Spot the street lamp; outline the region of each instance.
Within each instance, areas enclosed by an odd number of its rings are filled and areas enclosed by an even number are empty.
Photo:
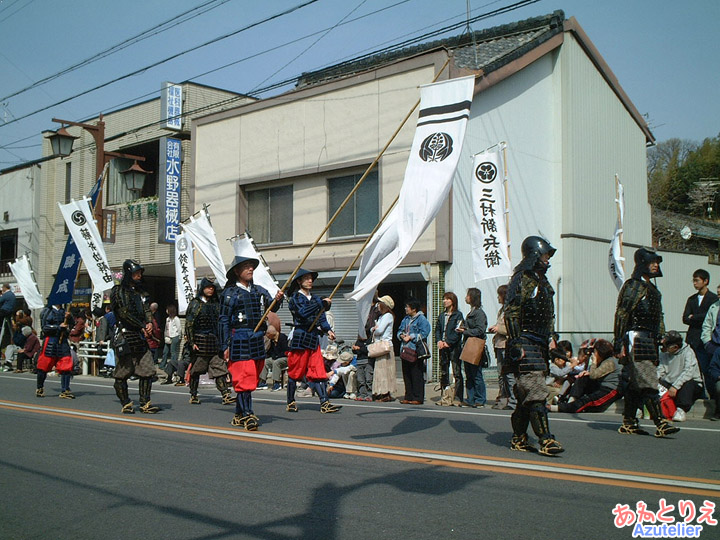
[[[120,171],[120,175],[124,178],[127,188],[133,191],[141,192],[144,186],[145,177],[153,171],[145,171],[135,160],[132,166],[126,170]]]
[[[82,128],[90,133],[94,140],[96,148],[96,170],[95,179],[100,178],[106,163],[116,158],[121,158],[132,159],[136,161],[145,161],[145,157],[113,152],[109,152],[104,150],[105,132],[105,125],[102,114],[100,114],[97,124],[94,125],[74,122],[55,118],[51,119],[54,122]],[[68,157],[72,151],[72,144],[77,137],[70,136],[63,124],[54,134],[48,137],[51,144],[54,156]],[[102,181],[94,211],[95,216],[98,222],[102,222]],[[134,164],[138,166],[134,173],[139,175],[142,170],[144,174],[150,174],[146,171],[143,171],[137,163]]]
[[[77,137],[70,135],[64,127],[62,127],[48,137],[51,144],[52,152],[53,156],[66,157],[70,155],[74,141]]]

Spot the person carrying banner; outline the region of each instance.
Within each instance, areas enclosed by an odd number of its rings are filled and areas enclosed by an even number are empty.
[[[294,331],[289,346],[288,359],[287,412],[298,412],[295,396],[297,381],[306,378],[309,386],[318,394],[320,401],[320,412],[325,413],[333,413],[339,411],[340,407],[332,404],[329,400],[326,387],[327,375],[320,347],[320,335],[326,333],[332,341],[336,338],[323,312],[330,310],[330,301],[312,294],[312,287],[319,273],[300,268],[289,290],[289,308],[293,316]]]
[[[656,426],[655,436],[660,438],[678,432],[679,428],[664,419],[659,399],[657,366],[659,345],[665,332],[661,299],[661,294],[650,279],[663,276],[660,267],[663,258],[653,249],[644,247],[637,250],[634,255],[635,266],[632,276],[624,284],[619,292],[614,321],[614,349],[624,367],[623,372],[629,381],[624,396],[623,422],[618,431],[622,434],[648,434],[638,426],[637,410],[644,405]]]
[[[268,324],[264,323],[256,333],[255,328],[260,321],[266,309],[272,302],[272,298],[265,288],[253,282],[254,269],[259,265],[259,260],[255,258],[235,256],[227,273],[227,287],[223,290],[220,300],[219,331],[220,349],[228,362],[234,388],[237,393],[236,411],[231,425],[255,432],[260,425],[258,417],[254,413],[252,405],[252,393],[257,387],[260,373],[264,366],[265,355],[264,334]],[[279,309],[281,302],[276,302],[272,311]],[[282,298],[283,294],[280,290],[276,296],[278,300]]]
[[[54,368],[60,376],[61,382],[61,392],[58,396],[65,399],[76,399],[70,390],[70,381],[73,369],[73,362],[68,338],[72,321],[72,315],[59,305],[49,305],[41,312],[41,326],[44,339],[42,348],[38,357],[36,369],[36,377],[37,383],[36,396],[40,398],[45,397],[44,384],[48,373]]]
[[[222,396],[222,404],[231,404],[236,402],[236,398],[232,396],[228,383],[228,371],[226,362],[218,356],[220,345],[218,337],[218,323],[220,312],[220,305],[214,282],[205,277],[202,280],[196,297],[192,299],[187,308],[185,329],[187,344],[190,351],[191,365],[189,386],[191,404],[201,404],[198,395],[198,390],[200,375],[207,373],[215,380],[216,387]]]
[[[139,379],[140,412],[147,414],[154,414],[160,411],[159,407],[152,405],[151,400],[152,378],[155,374],[155,366],[146,339],[153,329],[152,318],[148,304],[142,299],[146,295],[141,287],[144,268],[136,260],[126,259],[123,264],[123,274],[121,282],[113,287],[110,294],[111,308],[117,320],[112,342],[116,358],[116,364],[114,372],[114,388],[122,406],[122,414],[135,414],[133,403],[129,397],[127,380],[134,375]]]
[[[548,394],[545,379],[549,358],[549,347],[555,319],[553,299],[554,291],[546,276],[550,259],[556,251],[544,238],[529,235],[523,242],[521,248],[523,259],[514,270],[509,286],[505,303],[505,322],[508,334],[507,357],[517,370],[515,390],[517,405],[511,416],[513,435],[510,449],[520,451],[535,451],[534,447],[528,443],[527,429],[530,424],[538,439],[540,446],[539,453],[550,456],[563,452],[563,448],[550,431],[547,410],[545,404]]]

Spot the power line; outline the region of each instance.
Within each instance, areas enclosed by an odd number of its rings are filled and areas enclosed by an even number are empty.
[[[34,0],[28,0],[26,3],[11,13],[9,14],[4,18],[0,20],[0,24],[1,23],[5,21],[23,9],[31,4]],[[9,6],[5,9],[7,9],[11,6]],[[14,4],[11,5],[14,6]]]
[[[74,95],[16,118],[0,126],[1,128],[44,111],[53,107],[67,102],[112,84],[141,73],[147,70],[209,45],[228,38],[247,30],[291,13],[318,1],[319,0],[307,0],[302,3],[281,12],[245,26],[235,31],[213,39],[191,48],[180,52],[121,76]]]
[[[251,94],[260,86],[283,70],[304,54],[314,46],[328,34],[342,23],[363,5],[364,5],[367,0],[362,0],[360,3],[339,21],[319,36],[316,40],[297,55],[262,81],[254,88],[249,93]]]
[[[222,5],[231,0],[210,0],[205,3],[179,14],[172,18],[162,22],[136,35],[126,39],[77,63],[63,69],[51,75],[45,77],[19,90],[0,98],[0,101],[16,96],[46,83],[66,74],[106,57],[143,40],[161,33],[186,22]],[[202,11],[182,20],[178,20],[198,10]]]
[[[446,33],[465,25],[469,22],[475,22],[512,11],[541,0],[522,0],[513,4],[484,13],[458,23],[452,24],[407,40],[373,51],[337,65],[341,66],[380,54],[399,50],[420,41]],[[190,78],[188,81],[192,81],[212,73],[242,62],[328,31],[330,27],[312,33],[232,62]],[[224,106],[248,97],[247,95],[240,95],[190,111],[184,112],[183,117],[194,115],[215,108]],[[294,76],[261,88],[256,88],[254,92],[262,94],[292,83],[297,81],[300,75]],[[336,26],[348,24],[404,3],[410,0],[403,0],[392,5],[338,24]],[[162,123],[160,120],[145,125],[136,127],[119,135],[124,136]],[[30,139],[37,135],[30,136],[17,140],[0,147],[0,150]],[[129,104],[137,100],[158,93],[153,91],[116,106],[117,107]],[[487,3],[483,7],[496,3],[496,1]],[[440,22],[445,22],[453,18],[449,18]],[[327,65],[317,69],[324,69]]]
[[[368,54],[345,63],[349,64],[360,59],[371,57],[376,55],[402,49],[422,39],[439,35],[466,25],[468,21],[464,20],[459,22],[422,35],[416,38],[404,41],[393,46],[380,49]],[[513,11],[520,8],[541,1],[539,0],[522,0],[516,3],[470,18],[470,23]],[[182,113],[182,117],[192,116],[203,112],[230,104],[249,97],[243,94],[188,111]],[[256,90],[256,94],[261,94],[297,81],[297,75]],[[162,124],[164,120],[159,120],[133,128],[116,136],[126,136],[151,127]],[[325,30],[310,35],[315,35]]]

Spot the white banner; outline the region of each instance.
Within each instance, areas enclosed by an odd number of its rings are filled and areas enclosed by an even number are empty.
[[[194,246],[202,255],[208,263],[213,273],[220,288],[224,287],[227,280],[225,267],[217,241],[215,233],[208,219],[206,210],[202,210],[197,218],[191,217],[189,222],[182,224],[182,228],[190,237]]]
[[[272,275],[269,268],[262,257],[257,250],[249,234],[243,236],[234,238],[232,243],[235,256],[243,256],[258,259],[260,263],[254,272],[253,279],[254,283],[263,287],[274,297],[279,290],[279,288]]]
[[[359,319],[359,328],[364,334],[364,325],[373,295],[378,285],[401,263],[417,240],[432,222],[448,195],[461,152],[473,94],[474,76],[470,76],[432,84],[421,87],[421,102],[416,130],[397,205],[369,243],[360,264],[354,290],[345,296],[358,301]]]
[[[29,262],[25,254],[14,262],[9,263],[10,268],[20,287],[24,298],[27,304],[30,309],[42,309],[45,305],[36,283],[33,277]]]
[[[477,154],[473,160],[472,197],[472,209],[474,217],[472,229],[472,244],[474,279],[476,283],[486,279],[512,275],[512,264],[509,256],[507,232],[505,218],[504,168],[500,144],[493,151]]]
[[[180,315],[185,314],[189,303],[196,295],[196,281],[192,242],[189,236],[184,233],[176,235],[175,248],[175,269],[178,300],[178,311]]]
[[[113,285],[113,276],[107,261],[107,257],[90,206],[90,200],[86,197],[78,201],[73,200],[67,204],[58,203],[60,209],[69,231],[85,265],[96,293],[110,289]]]
[[[618,290],[621,288],[625,280],[623,263],[625,259],[621,255],[622,250],[621,245],[621,236],[623,232],[624,214],[624,193],[622,184],[617,179],[617,197],[615,200],[618,211],[618,216],[614,235],[610,245],[608,264],[609,273]]]

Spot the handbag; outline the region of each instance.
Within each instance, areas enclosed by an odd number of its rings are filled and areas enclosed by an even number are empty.
[[[380,340],[378,341],[374,341],[367,346],[369,358],[377,358],[389,354],[391,351],[391,342],[384,340]]]
[[[416,350],[409,347],[403,347],[400,356],[402,360],[409,362],[416,362],[419,358],[418,354]]]
[[[468,337],[461,352],[460,359],[465,362],[475,365],[479,365],[485,349],[486,340],[478,337]]]
[[[420,360],[425,360],[430,358],[431,354],[427,344],[425,340],[422,339],[417,342],[416,347],[417,358]]]

